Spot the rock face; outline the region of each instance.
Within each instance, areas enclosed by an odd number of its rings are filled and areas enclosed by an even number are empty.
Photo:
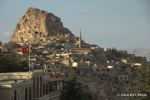
[[[21,19],[20,21],[17,25],[15,31],[14,31],[12,36],[10,40],[12,42],[25,42],[25,43],[30,41],[31,42],[35,40],[37,36],[38,37],[42,37],[40,38],[51,36],[61,36],[72,35],[71,31],[70,31],[66,28],[64,27],[62,22],[61,22],[60,18],[56,16],[51,13],[49,13],[45,11],[35,8],[31,8],[33,7],[29,8],[25,14]]]

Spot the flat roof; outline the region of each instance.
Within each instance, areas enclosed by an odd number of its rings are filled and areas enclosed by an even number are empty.
[[[44,74],[45,72],[43,70],[34,70],[34,71],[30,71],[30,72],[10,72],[10,73],[0,73],[0,80],[4,81],[3,80],[24,80],[24,79],[29,79],[32,78],[34,75],[41,75],[41,74]],[[46,72],[46,73],[48,73]]]
[[[8,84],[6,85],[10,84],[23,82],[25,80],[9,80],[7,81],[0,81],[0,85],[5,85]]]
[[[31,80],[9,80],[5,81],[0,81],[0,88],[10,88],[23,86],[27,85],[32,84]]]
[[[35,70],[31,71],[21,72],[12,72],[0,73],[0,75],[6,74],[4,75],[9,74],[7,75],[13,74],[17,74],[15,75],[22,74],[34,73],[41,72],[45,72],[42,70]]]

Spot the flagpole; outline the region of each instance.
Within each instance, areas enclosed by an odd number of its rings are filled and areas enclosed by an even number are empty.
[[[28,61],[29,73],[31,69],[30,68],[30,43],[29,45],[29,52]]]

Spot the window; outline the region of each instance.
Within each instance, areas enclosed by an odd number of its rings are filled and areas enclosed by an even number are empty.
[[[14,100],[17,100],[17,92],[18,91],[14,90]]]
[[[37,77],[37,92],[36,90],[37,93],[37,97],[39,97],[39,77]]]
[[[32,100],[32,89],[30,85],[29,90],[29,100]]]
[[[33,97],[35,97],[35,88],[36,90],[35,83],[35,76],[33,79]]]
[[[127,78],[125,75],[124,79],[126,80]]]
[[[25,91],[25,100],[28,100],[28,90],[26,86]]]
[[[42,88],[43,80],[42,82],[42,77],[40,75],[40,98],[42,95],[42,90],[43,92]]]

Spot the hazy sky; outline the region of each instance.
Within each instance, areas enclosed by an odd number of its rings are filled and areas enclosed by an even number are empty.
[[[70,29],[74,34],[79,35],[80,28],[82,31],[82,36],[84,40],[90,43],[95,43],[102,47],[115,47],[119,49],[140,48],[150,48],[150,0],[0,0],[0,40],[4,42],[8,41],[12,33],[20,19],[24,14],[28,7],[36,7],[53,13],[57,16],[59,16],[64,24],[64,26]]]

